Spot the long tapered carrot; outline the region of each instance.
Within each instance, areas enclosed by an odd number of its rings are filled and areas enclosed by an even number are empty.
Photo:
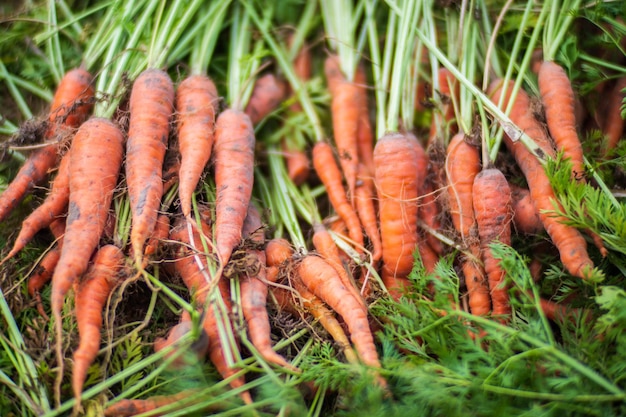
[[[202,270],[190,247],[191,243],[185,221],[176,223],[170,233],[170,239],[184,244],[186,246],[179,246],[175,253],[174,267],[176,272],[182,279],[199,306],[204,306],[212,284],[206,280],[204,271],[208,270],[206,261],[202,260]],[[213,304],[209,304],[208,308],[204,313],[204,319],[202,326],[209,339],[209,343],[207,352],[211,361],[217,370],[224,379],[230,378],[237,373],[237,369],[229,368],[225,355],[225,350],[220,337],[216,314],[216,308]],[[231,310],[229,288],[229,282],[223,279],[218,279],[218,290],[229,312]],[[235,389],[245,385],[245,378],[241,376],[230,381],[230,386]],[[252,403],[252,397],[248,391],[244,391],[239,395],[246,404]],[[196,245],[202,241],[198,229],[194,228],[192,234]],[[201,225],[202,234],[210,236],[210,227],[204,221]],[[232,327],[229,318],[225,324]]]
[[[394,298],[400,298],[402,287],[408,285],[407,277],[411,270],[414,262],[413,253],[417,247],[418,193],[424,180],[427,168],[418,152],[420,146],[415,137],[407,134],[395,133],[390,133],[378,139],[374,151],[375,176],[379,205],[379,214],[383,256],[382,280]]]
[[[588,254],[586,241],[577,229],[566,224],[566,218],[554,214],[554,204],[559,205],[544,168],[538,158],[529,151],[520,141],[514,142],[506,134],[503,141],[515,158],[516,162],[523,172],[528,184],[532,199],[541,219],[546,231],[559,251],[561,261],[566,269],[573,275],[584,279],[589,277],[592,272],[594,265]],[[553,157],[555,153],[549,139],[530,111],[530,97],[520,88],[509,116],[513,122],[535,141],[537,146],[535,152],[541,155]],[[502,92],[502,84],[501,80],[495,80],[490,87],[489,91],[493,101],[499,103]],[[513,87],[512,81],[508,87],[503,107],[507,107]]]
[[[248,334],[252,343],[266,361],[270,362],[294,371],[298,370],[287,362],[285,358],[273,350],[270,336],[271,330],[267,306],[267,298],[268,292],[266,272],[267,264],[265,252],[261,247],[266,243],[260,215],[257,209],[251,203],[243,227],[244,238],[260,248],[256,249],[252,248],[247,250],[248,259],[256,264],[258,269],[254,275],[246,274],[240,277],[241,306],[244,317],[246,321]]]
[[[504,271],[500,265],[500,261],[495,258],[490,247],[491,243],[497,241],[507,245],[511,245],[511,226],[512,218],[511,195],[508,183],[502,172],[495,168],[484,169],[475,177],[472,190],[473,204],[480,242],[481,254],[488,280],[492,303],[492,315],[507,317],[511,315],[511,306],[509,300],[508,289],[504,281]]]
[[[578,136],[576,125],[575,104],[576,100],[571,82],[564,69],[553,61],[542,61],[538,75],[538,86],[544,108],[547,125],[551,136],[555,142],[557,150],[562,150],[566,158],[570,158],[572,165],[572,177],[579,180],[584,180],[584,169],[582,145]]]
[[[367,79],[364,65],[358,65],[355,74],[355,83],[358,88],[360,109],[357,136],[357,142],[359,153],[359,161],[363,163],[369,173],[373,175],[374,169],[373,156],[374,140],[374,136],[370,118],[367,90]]]
[[[129,103],[130,118],[126,151],[126,179],[132,216],[131,223],[130,241],[135,260],[139,261],[143,253],[145,243],[155,226],[163,192],[162,172],[165,153],[168,144],[170,119],[173,113],[174,87],[171,79],[167,73],[159,69],[149,68],[141,73],[133,83]]]
[[[285,98],[287,90],[286,84],[275,75],[271,73],[266,73],[257,79],[252,93],[244,111],[250,118],[253,125],[257,124],[275,110]]]
[[[215,121],[218,102],[218,94],[214,83],[208,76],[198,74],[187,77],[180,84],[176,92],[176,106],[179,150],[181,158],[179,173],[179,194],[182,212],[185,217],[190,216],[192,195],[210,158],[214,140]]]
[[[57,354],[60,370],[57,377],[57,387],[61,381],[63,357],[61,348],[62,336],[62,322],[61,313],[66,294],[71,287],[87,269],[89,260],[99,241],[107,220],[123,157],[124,135],[117,125],[107,119],[99,118],[92,118],[81,125],[73,140],[70,150],[70,192],[66,225],[61,255],[52,278],[51,309],[55,324],[57,347]]]
[[[348,229],[349,237],[359,246],[363,246],[363,235],[359,218],[354,208],[349,202],[344,188],[343,188],[341,172],[335,159],[332,148],[328,143],[319,141],[313,147],[312,159],[314,168],[318,176],[325,187],[329,199],[332,206],[340,217],[344,220]]]
[[[360,163],[358,167],[357,182],[355,192],[355,206],[362,226],[372,246],[372,262],[378,262],[382,256],[382,245],[378,221],[377,211],[375,202],[376,196],[376,191],[373,176],[373,171],[369,172],[364,164]]]
[[[73,354],[72,387],[77,406],[80,406],[83,386],[90,366],[97,355],[100,346],[102,321],[102,311],[111,292],[123,279],[124,254],[119,248],[113,245],[106,245],[99,249],[94,257],[92,265],[76,288],[75,311],[79,337],[79,344]]]
[[[624,91],[626,88],[626,75],[619,78],[608,93],[605,109],[600,121],[600,127],[606,139],[604,146],[602,147],[602,151],[604,158],[609,157],[623,136],[625,120],[622,117],[622,104],[626,95]]]
[[[37,150],[28,158],[6,190],[0,196],[0,222],[4,221],[11,212],[35,186],[43,180],[51,169],[56,165],[58,157],[59,143],[63,136],[68,134],[68,128],[76,128],[86,119],[93,105],[92,75],[83,68],[76,68],[67,72],[61,80],[53,97],[47,122],[48,126],[45,135],[45,140],[52,143]]]
[[[216,124],[216,131],[213,155],[215,168],[216,203],[214,233],[217,253],[223,267],[227,263],[235,246],[241,241],[243,224],[251,197],[254,179],[254,163],[255,139],[253,127],[249,117],[244,112],[233,109],[228,109],[219,114]]]
[[[11,250],[1,262],[12,257],[25,247],[39,231],[47,227],[56,219],[63,215],[66,210],[69,199],[69,154],[66,154],[61,160],[57,174],[48,195],[41,205],[30,214],[22,223],[20,231]]]

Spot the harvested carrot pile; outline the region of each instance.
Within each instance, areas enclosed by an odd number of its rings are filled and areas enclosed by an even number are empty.
[[[568,0],[490,2],[418,0],[335,0],[268,2],[257,0],[58,1],[3,8],[0,74],[1,91],[0,236],[0,415],[46,416],[227,415],[273,416],[440,415],[513,416],[517,415],[626,416],[626,283],[626,147],[622,141],[626,111],[626,10],[621,2]]]

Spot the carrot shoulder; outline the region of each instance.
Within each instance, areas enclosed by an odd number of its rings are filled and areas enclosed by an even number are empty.
[[[185,217],[190,216],[192,195],[205,168],[210,158],[214,139],[215,121],[218,97],[217,90],[212,80],[204,75],[191,75],[181,82],[176,93],[176,103],[179,151],[181,156],[181,161],[179,171],[179,195],[181,203],[181,209]]]
[[[216,193],[216,203],[214,233],[216,244],[216,249],[222,266],[226,265],[235,246],[241,241],[243,224],[251,197],[254,179],[254,163],[255,139],[253,127],[249,117],[244,112],[233,109],[227,109],[217,117],[214,150],[214,162]]]
[[[132,250],[136,261],[141,258],[144,245],[155,226],[163,192],[162,171],[165,153],[168,144],[170,118],[173,112],[174,90],[173,84],[168,74],[160,69],[146,69],[138,76],[133,85],[129,103],[130,118],[126,151],[126,178],[132,216],[130,239]],[[138,262],[139,268],[142,262]]]
[[[92,81],[91,75],[84,68],[76,68],[67,72],[62,79],[56,91],[51,104],[45,138],[46,142],[54,142],[37,150],[28,158],[6,190],[0,196],[0,222],[4,221],[11,212],[35,186],[43,180],[51,169],[57,164],[59,144],[63,136],[68,134],[68,128],[76,128],[84,121],[91,110],[94,91],[91,85]]]

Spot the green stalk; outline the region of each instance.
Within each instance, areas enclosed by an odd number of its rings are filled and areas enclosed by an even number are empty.
[[[203,36],[196,36],[195,47],[192,48],[190,62],[192,74],[207,74],[218,37],[222,28],[223,22],[227,9],[230,4],[230,0],[217,3],[212,3],[202,15],[207,17]]]
[[[55,29],[52,35],[47,40],[47,46],[50,64],[50,70],[57,85],[62,78],[64,74],[63,56],[61,50],[59,39],[59,33],[56,29],[57,25],[56,6],[55,0],[48,0],[48,24],[50,27]]]
[[[387,97],[384,79],[385,70],[380,67],[387,62],[387,59],[381,61],[380,51],[378,45],[378,33],[374,17],[378,0],[365,0],[366,10],[367,33],[369,38],[370,54],[373,65],[372,70],[375,84],[376,110],[376,133],[377,137],[382,137],[385,132],[386,98]],[[389,17],[389,21],[395,20],[395,14],[390,12]],[[390,29],[389,36],[394,32]],[[391,49],[385,48],[385,52]]]
[[[4,79],[7,87],[11,96],[15,102],[25,119],[32,119],[33,117],[30,107],[26,102],[21,93],[14,82],[13,78],[8,72],[2,61],[0,59],[0,78]]]
[[[355,42],[356,15],[353,9],[351,0],[320,0],[320,4],[322,13],[324,27],[328,43],[331,50],[337,53],[341,70],[348,81],[353,81],[358,60],[358,55]]]

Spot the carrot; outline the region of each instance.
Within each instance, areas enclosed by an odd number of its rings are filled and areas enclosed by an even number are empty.
[[[40,292],[44,285],[50,281],[60,257],[61,251],[60,246],[62,238],[57,244],[48,251],[38,264],[32,275],[28,278],[27,289],[29,296],[34,299],[39,313],[47,322],[49,318],[43,307]]]
[[[252,123],[248,115],[243,112],[233,109],[226,109],[217,118],[214,151],[216,202],[214,232],[217,254],[223,267],[227,264],[233,250],[240,241],[242,228],[252,193],[254,178],[254,158],[255,138]]]
[[[104,417],[128,417],[148,413],[153,417],[160,416],[169,415],[171,410],[166,414],[153,412],[160,408],[176,403],[180,403],[176,411],[181,411],[185,407],[193,405],[196,401],[192,397],[198,397],[200,391],[196,389],[186,389],[177,393],[169,395],[159,395],[144,399],[123,399],[111,405],[104,410]],[[234,405],[224,401],[214,401],[208,406],[202,409],[206,412],[211,411],[216,411],[229,408]]]
[[[249,117],[252,124],[256,125],[278,107],[285,98],[287,90],[285,82],[279,79],[273,73],[267,73],[257,79],[251,96],[244,111]]]
[[[166,338],[156,338],[154,342],[154,351],[158,352],[174,344],[192,330],[192,323],[189,314],[182,314],[179,322],[168,331]],[[206,354],[209,342],[208,336],[202,328],[201,332],[197,340],[196,340],[190,345],[187,354],[192,355],[194,359],[190,360],[192,356],[184,356],[177,358],[171,365],[176,369],[183,369],[186,365],[196,363]]]
[[[327,84],[328,89],[331,95],[335,95],[337,90],[338,85],[346,80],[341,70],[339,62],[339,57],[335,54],[331,54],[324,60],[324,71],[325,77]]]
[[[506,179],[500,170],[493,168],[488,168],[483,170],[475,177],[472,191],[474,211],[479,235],[482,258],[488,279],[492,302],[492,311],[493,315],[508,317],[511,313],[511,306],[509,300],[508,289],[504,281],[504,272],[500,266],[499,261],[493,256],[490,246],[492,242],[498,241],[506,245],[511,245],[511,228],[512,214],[510,190]]]
[[[298,261],[295,267],[298,277],[307,288],[341,316],[348,328],[350,337],[363,363],[374,368],[381,368],[372,333],[370,329],[366,311],[362,307],[358,300],[342,283],[335,269],[321,257],[310,254]],[[379,383],[385,385],[383,380],[379,378]]]
[[[58,375],[57,386],[59,386],[62,376],[62,367],[63,355],[61,350],[62,330],[61,312],[66,294],[71,287],[87,269],[89,260],[101,237],[107,218],[122,161],[124,136],[120,129],[109,120],[95,117],[83,123],[77,132],[70,149],[70,191],[66,226],[61,255],[52,278],[51,309],[55,323],[57,342],[57,356],[61,369]]]
[[[314,168],[318,176],[325,187],[329,199],[332,206],[340,217],[344,220],[348,228],[349,236],[359,248],[363,246],[363,235],[359,218],[355,210],[349,202],[343,187],[341,173],[334,157],[332,148],[328,143],[319,141],[313,147],[312,159]]]
[[[445,67],[440,67],[438,71],[439,90],[437,93],[441,100],[443,107],[440,112],[435,114],[432,120],[431,128],[429,138],[429,144],[432,144],[436,137],[442,134],[447,135],[447,133],[456,134],[457,127],[450,122],[455,118],[454,101],[458,102],[458,98],[460,85],[457,81],[452,73]]]
[[[156,224],[152,234],[148,240],[144,252],[144,260],[146,260],[157,253],[160,244],[169,237],[170,224],[170,220],[169,216],[165,214],[162,214],[158,216]]]
[[[328,230],[322,225],[322,224],[316,223],[313,226],[313,232],[312,242],[318,254],[329,264],[335,269],[344,287],[349,290],[358,301],[366,313],[367,311],[367,306],[363,298],[356,287],[353,281],[348,274],[342,262],[339,251]]]
[[[68,132],[68,128],[76,128],[83,122],[91,110],[94,91],[91,85],[92,81],[91,75],[84,68],[76,68],[67,72],[61,80],[51,102],[47,128],[45,135],[45,141],[51,143],[37,150],[28,158],[6,190],[0,196],[0,222],[4,221],[12,211],[36,185],[42,181],[48,173],[57,163],[60,141]]]
[[[441,220],[443,215],[441,207],[437,200],[438,198],[437,191],[430,175],[428,175],[423,184],[422,189],[420,192],[420,203],[418,209],[418,217],[421,222],[431,230],[438,231],[442,229],[442,222]],[[427,243],[437,254],[441,255],[444,251],[444,245],[436,236],[425,230]]]
[[[141,259],[146,241],[154,229],[163,192],[162,169],[168,141],[170,118],[173,112],[174,92],[173,84],[168,74],[162,70],[150,68],[142,72],[133,83],[129,103],[130,114],[128,136],[126,147],[126,179],[132,217],[130,237],[131,246],[138,268],[142,265]]]
[[[265,248],[266,260],[268,266],[278,266],[292,257],[294,253],[290,243],[285,239],[279,238],[275,238],[268,241]]]
[[[572,165],[572,178],[579,180],[584,180],[584,167],[582,146],[576,130],[575,97],[570,80],[562,67],[552,61],[542,61],[538,75],[538,84],[548,128],[551,136],[555,142],[558,150],[562,150],[566,158],[570,158]]]
[[[355,204],[360,221],[367,236],[372,246],[372,262],[378,262],[382,256],[382,245],[377,216],[377,212],[375,202],[375,187],[372,175],[373,172],[367,172],[367,167],[362,163],[358,163],[357,180],[355,192]]]
[[[414,260],[413,254],[417,247],[418,193],[425,177],[427,168],[424,163],[424,158],[418,154],[421,146],[415,137],[407,134],[395,133],[389,133],[378,139],[374,149],[375,179],[379,203],[379,214],[382,244],[382,257],[383,261],[382,278],[385,285],[395,299],[400,298],[402,287],[408,285],[407,277],[412,269]]]
[[[206,281],[203,272],[200,268],[193,253],[189,247],[181,245],[175,252],[174,269],[181,278],[195,299],[197,304],[201,306],[206,306],[206,298],[209,293],[211,283]],[[219,334],[215,307],[210,304],[205,312],[204,320],[202,326],[209,339],[208,350],[210,360],[224,379],[230,378],[237,373],[236,369],[230,368],[226,360],[224,349]],[[170,233],[170,239],[187,245],[191,244],[185,222],[181,221],[177,223]],[[225,279],[219,279],[217,285],[221,296],[229,311],[231,311],[230,303],[229,284]],[[245,380],[243,376],[231,380],[230,384],[232,388],[239,388],[245,384]],[[249,391],[243,391],[240,395],[243,401],[247,404],[253,403]],[[193,236],[194,242],[202,242],[198,229],[193,227]],[[202,223],[202,232],[206,235],[210,235],[209,225]],[[202,260],[203,269],[208,271],[206,261]],[[231,326],[230,319],[226,325]]]
[[[248,239],[254,247],[248,248],[247,253],[248,259],[254,263],[258,269],[254,275],[246,274],[240,277],[241,307],[247,326],[248,334],[253,345],[262,357],[267,361],[294,371],[299,371],[287,362],[284,358],[273,350],[270,336],[271,332],[269,317],[267,310],[267,297],[268,293],[266,267],[266,256],[264,250],[260,249],[264,244],[265,239],[259,212],[252,204],[248,207],[248,212],[243,227],[244,238]]]
[[[56,219],[66,211],[69,198],[69,152],[61,160],[56,178],[53,182],[50,192],[42,204],[29,215],[22,223],[21,228],[13,247],[4,259],[0,263],[2,263],[16,254],[27,245],[38,232],[47,227]]]
[[[566,219],[562,216],[554,215],[554,204],[558,202],[545,171],[539,160],[520,142],[513,142],[506,134],[503,141],[515,158],[527,181],[533,202],[546,231],[559,251],[561,261],[566,269],[573,275],[584,279],[589,277],[594,267],[593,261],[589,258],[586,241],[577,229],[566,224]],[[530,100],[527,94],[520,89],[515,99],[513,107],[509,116],[514,123],[535,141],[537,145],[535,152],[544,156],[554,156],[554,151],[547,136],[530,111]],[[500,99],[502,85],[502,81],[496,81],[490,86],[489,91],[493,101],[497,103]],[[506,108],[513,87],[511,82],[503,105]]]
[[[359,161],[358,131],[360,119],[360,115],[362,111],[359,100],[362,99],[362,95],[357,85],[351,82],[344,81],[335,86],[335,92],[332,96],[331,111],[334,138],[341,167],[347,185],[349,202],[353,202],[355,192],[357,169]]]
[[[541,233],[544,229],[541,219],[533,203],[530,192],[527,188],[522,187],[511,184],[510,186],[511,190],[513,214],[513,224],[518,233],[529,234],[536,234]]]
[[[101,339],[100,335],[102,324],[102,311],[111,292],[123,278],[124,254],[119,248],[113,245],[106,245],[99,249],[94,256],[92,265],[76,288],[75,305],[75,311],[79,337],[79,344],[73,355],[72,386],[77,407],[80,407],[83,387],[89,367],[97,355]]]
[[[176,102],[179,150],[181,157],[179,173],[179,194],[182,212],[185,217],[190,216],[192,195],[205,168],[210,158],[214,139],[214,127],[218,101],[218,93],[213,81],[205,75],[191,75],[181,82],[176,92]]]
[[[601,129],[606,139],[605,145],[603,147],[603,154],[605,158],[611,155],[611,153],[618,144],[623,134],[625,122],[621,115],[622,104],[626,93],[623,91],[626,87],[626,77],[622,77],[617,80],[612,89],[608,94],[606,101],[606,109],[600,123]]]
[[[374,173],[373,152],[374,142],[369,110],[367,93],[366,89],[367,85],[367,79],[363,65],[358,65],[355,74],[355,82],[358,87],[360,108],[357,136],[357,140],[359,160],[364,164],[370,174]]]

